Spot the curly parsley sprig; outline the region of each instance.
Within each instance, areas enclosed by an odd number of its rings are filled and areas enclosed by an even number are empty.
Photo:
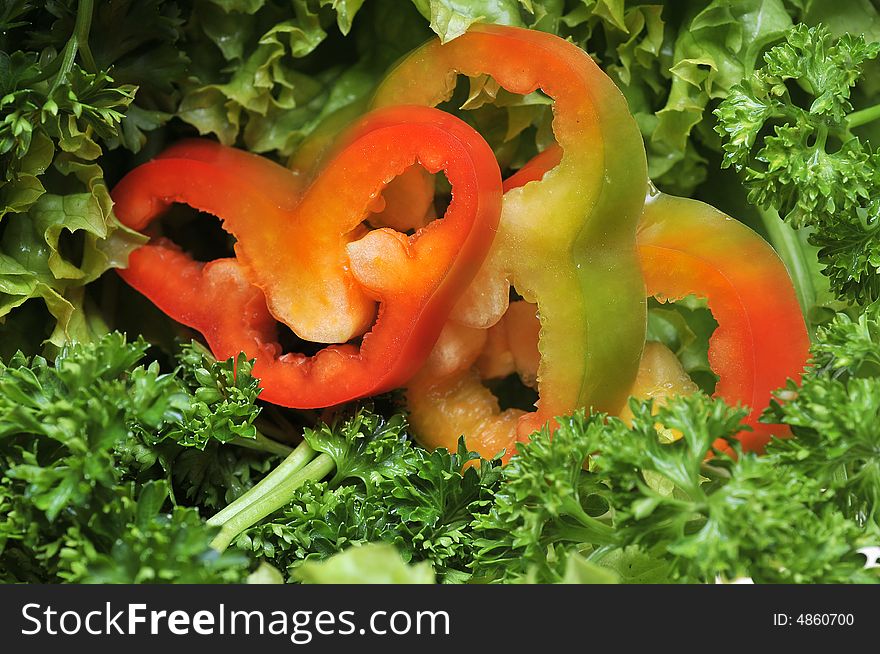
[[[174,371],[164,373],[156,362],[144,364],[148,348],[142,338],[130,343],[117,332],[88,343],[64,347],[53,363],[42,357],[28,358],[20,354],[0,366],[0,582],[190,582],[195,583],[241,581],[248,565],[241,555],[219,556],[208,547],[214,531],[200,517],[199,507],[216,507],[239,496],[272,464],[272,454],[286,454],[290,449],[260,436],[254,425],[261,408],[255,404],[257,385],[243,356],[233,376],[234,361],[217,361],[194,346],[185,348]],[[239,443],[252,449],[240,451]]]
[[[732,90],[715,112],[719,120],[715,130],[723,137],[723,167],[734,167],[743,173],[751,202],[775,210],[794,227],[809,229],[809,241],[819,248],[818,255],[833,290],[840,298],[866,304],[880,297],[880,154],[851,130],[880,117],[880,106],[854,112],[850,97],[866,63],[880,55],[880,43],[869,43],[862,35],[845,34],[835,40],[827,28],[798,25],[789,31],[784,42],[770,49],[764,56],[764,65]]]

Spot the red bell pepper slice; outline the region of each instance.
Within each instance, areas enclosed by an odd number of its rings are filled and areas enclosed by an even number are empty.
[[[760,423],[758,419],[771,400],[772,393],[785,385],[787,378],[799,380],[808,359],[809,337],[796,294],[785,266],[768,243],[742,223],[701,202],[658,193],[648,198],[638,234],[639,250],[648,294],[664,301],[672,301],[691,294],[706,298],[718,326],[709,340],[709,363],[719,379],[714,394],[732,404],[740,403],[752,409],[745,423],[753,429],[737,435],[746,451],[761,451],[773,434],[779,438],[789,434],[785,426]]]
[[[260,158],[207,142],[185,144],[129,173],[113,190],[116,214],[129,228],[144,229],[172,203],[181,202],[216,215],[237,238],[236,253],[250,263],[225,259],[201,265],[168,241],[160,238],[135,251],[121,276],[171,317],[202,332],[216,356],[224,359],[242,352],[255,360],[254,375],[261,379],[264,400],[296,408],[324,407],[400,387],[416,372],[429,353],[454,303],[480,267],[497,229],[501,198],[500,172],[491,149],[475,131],[451,115],[423,107],[400,107],[368,115],[357,129],[360,135],[336,155],[297,199],[302,184],[294,173]],[[385,228],[363,234],[362,219],[386,183],[417,162],[433,173],[443,169],[453,188],[454,199],[442,220],[435,221],[410,236]],[[293,306],[298,324],[316,324],[331,317],[345,298],[362,296],[380,304],[376,323],[359,344],[330,345],[312,357],[280,351],[275,318],[279,305]],[[277,188],[289,179],[290,188]],[[336,298],[328,307],[327,295]]]

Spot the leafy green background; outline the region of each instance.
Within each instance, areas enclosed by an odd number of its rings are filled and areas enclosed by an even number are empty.
[[[570,39],[592,54],[622,90],[644,135],[652,180],[663,190],[706,198],[765,233],[767,220],[747,205],[744,186],[733,176],[717,188],[721,148],[713,111],[730,90],[760,64],[760,55],[795,22],[825,23],[834,36],[852,28],[864,32],[869,41],[880,40],[880,16],[869,0],[854,0],[845,6],[821,0],[685,0],[669,2],[615,0],[245,0],[120,0],[94,3],[89,0],[11,1],[0,9],[0,255],[0,337],[17,339],[21,329],[6,319],[34,298],[51,314],[44,337],[57,347],[70,340],[89,340],[113,325],[117,308],[130,300],[123,290],[99,279],[107,269],[125,265],[128,253],[142,241],[115,220],[107,189],[126,172],[181,136],[198,132],[286,162],[324,119],[341,110],[358,111],[392,62],[436,33],[443,41],[453,39],[475,22],[491,22],[549,31]],[[504,167],[517,167],[551,140],[549,105],[539,93],[523,100],[500,92],[487,77],[464,84],[459,102],[468,110],[459,112],[486,135]],[[795,277],[806,313],[820,322],[834,304],[816,264]],[[768,236],[791,268],[816,253],[801,237],[795,253],[771,232]],[[868,80],[853,93],[853,106],[860,109],[879,88]],[[92,18],[77,27],[77,15],[88,11]]]
[[[857,139],[846,151],[873,163],[861,178],[865,190],[878,184],[872,142],[880,138],[878,121],[850,128],[847,117],[874,106],[880,93],[880,14],[872,0],[331,0],[9,0],[0,6],[0,503],[0,578],[4,581],[203,582],[262,581],[344,581],[371,569],[375,580],[604,582],[710,581],[747,574],[759,581],[877,581],[857,549],[877,542],[878,337],[875,276],[854,278],[850,271],[876,273],[874,250],[850,247],[830,262],[856,262],[843,277],[822,275],[816,235],[849,233],[828,205],[842,187],[779,174],[769,198],[755,193],[753,181],[796,142],[774,143],[765,126],[730,107],[759,100],[814,127],[822,121]],[[520,26],[561,34],[589,52],[622,90],[644,137],[651,178],[660,189],[707,200],[765,234],[790,268],[809,325],[816,335],[815,361],[802,386],[783,389],[768,415],[790,425],[798,439],[772,444],[767,457],[705,455],[737,431],[740,412],[702,394],[675,400],[655,414],[650,403],[635,403],[633,426],[600,416],[570,416],[553,441],[536,436],[503,470],[494,463],[462,468],[475,457],[465,451],[429,453],[413,444],[392,395],[381,413],[295,413],[261,405],[246,360],[215,362],[197,346],[179,346],[187,334],[106,271],[125,266],[128,254],[144,240],[115,219],[108,189],[130,170],[181,137],[201,134],[287,163],[306,137],[335,117],[359,113],[389,65],[430,37],[452,40],[478,21]],[[461,81],[449,106],[485,134],[506,173],[552,141],[549,103],[540,92],[520,99],[481,77]],[[283,441],[296,436],[306,424],[306,443],[333,460],[333,472],[297,486],[285,505],[239,536],[236,549],[220,554],[209,546],[217,531],[203,519],[248,492],[291,450]],[[650,306],[648,337],[668,345],[705,392],[715,387],[705,351],[715,321],[699,300]],[[864,34],[864,43],[847,42],[831,56],[806,58],[809,42],[834,43],[845,32]],[[814,105],[815,73],[837,74],[830,103]],[[808,199],[809,217],[786,214],[792,191]],[[676,442],[660,441],[656,425],[685,434]],[[828,32],[805,31],[821,22]]]

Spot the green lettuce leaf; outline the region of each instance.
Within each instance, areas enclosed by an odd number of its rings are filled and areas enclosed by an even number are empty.
[[[102,155],[121,145],[135,152],[146,143],[146,132],[160,127],[170,116],[167,110],[173,104],[174,86],[184,71],[186,59],[176,46],[182,24],[176,2],[156,0],[97,3],[61,0],[38,7],[29,3],[14,3],[1,18],[7,24],[0,53],[0,162],[5,172],[0,178],[0,324],[12,319],[8,315],[32,299],[42,300],[52,317],[39,332],[55,345],[88,340],[107,329],[84,289],[110,268],[125,267],[130,251],[144,241],[140,236],[122,227],[112,212],[112,204],[104,176]]]
[[[317,1],[293,0],[293,10],[272,2],[219,2],[199,4],[192,18],[192,28],[206,37],[190,39],[187,52],[193,63],[189,81],[185,85],[176,115],[203,134],[212,134],[224,144],[239,143],[253,151],[288,157],[321,120],[338,109],[366,98],[390,64],[429,36],[428,28],[412,6],[386,2],[371,2],[356,34],[349,36],[344,48],[333,48],[340,36],[351,32],[355,15],[359,16],[363,0],[323,0]],[[332,36],[333,43],[325,43]]]
[[[730,88],[753,70],[759,54],[766,45],[778,39],[793,23],[781,0],[715,0],[703,9],[697,2],[688,5],[699,11],[683,24],[675,40],[670,72],[672,76],[668,97],[663,107],[656,112],[656,125],[646,141],[649,152],[649,175],[659,184],[675,192],[687,192],[705,179],[705,162],[690,139],[693,130],[697,130],[699,139],[713,149],[719,149],[718,138],[711,133],[710,102],[725,97]]]
[[[430,27],[444,43],[461,36],[473,23],[484,23],[523,26],[520,10],[522,6],[530,7],[531,2],[520,0],[412,0],[421,14],[430,21]]]
[[[84,286],[94,281],[110,268],[126,266],[128,253],[144,241],[143,237],[122,226],[112,213],[112,202],[101,177],[101,170],[96,164],[88,164],[60,154],[55,163],[55,169],[69,172],[69,182],[82,184],[88,190],[66,194],[44,193],[23,213],[7,216],[0,240],[0,320],[4,320],[10,312],[32,298],[41,298],[57,323],[48,339],[56,346],[74,340],[90,340],[96,329],[98,334],[104,331],[85,312]]]

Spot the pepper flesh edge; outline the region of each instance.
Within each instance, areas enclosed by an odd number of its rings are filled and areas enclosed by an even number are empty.
[[[466,324],[488,326],[499,319],[507,305],[507,281],[526,299],[537,303],[542,322],[539,414],[546,420],[584,406],[607,411],[619,411],[635,376],[644,340],[646,305],[635,245],[635,229],[642,206],[647,178],[644,146],[621,93],[582,50],[556,37],[528,30],[497,26],[478,26],[449,43],[432,42],[405,58],[378,88],[373,106],[400,102],[434,105],[450,96],[456,75],[490,74],[509,92],[525,94],[540,88],[555,100],[553,129],[564,153],[560,164],[541,181],[505,193],[499,232],[481,276],[490,318],[457,313],[454,318]],[[535,218],[543,214],[551,217],[548,223]]]
[[[385,287],[363,289],[381,303],[374,330],[364,336],[360,348],[346,344],[327,347],[314,357],[282,353],[277,341],[277,326],[261,291],[251,284],[246,269],[234,260],[220,260],[204,265],[163,241],[141,247],[132,254],[129,268],[119,273],[172,317],[203,332],[217,357],[227,358],[241,351],[255,360],[254,375],[262,380],[264,399],[286,406],[302,408],[324,407],[389,390],[405,383],[426,358],[461,289],[471,281],[491,243],[500,211],[501,185],[500,173],[489,146],[472,130],[452,116],[419,106],[410,110],[420,121],[370,131],[326,166],[322,173],[345,164],[347,153],[377,152],[372,142],[399,150],[395,161],[381,160],[383,166],[402,171],[418,160],[429,167],[445,169],[456,195],[443,220],[433,222],[409,238],[386,229],[371,232],[359,252],[369,255],[370,246],[400,242],[404,255],[397,263],[409,277],[377,275],[371,266],[388,263],[368,256],[358,263],[361,275],[369,273]],[[169,195],[156,187],[140,188],[135,179],[114,189],[119,217],[126,224],[144,225],[156,218],[169,201]],[[171,198],[189,201],[185,194]],[[176,162],[166,158],[165,166]],[[178,286],[186,280],[184,292]]]

